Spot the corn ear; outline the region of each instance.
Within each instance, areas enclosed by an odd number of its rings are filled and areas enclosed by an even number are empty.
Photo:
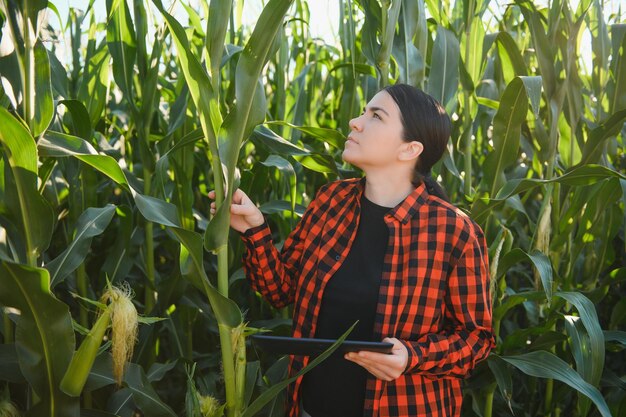
[[[222,417],[224,414],[225,404],[220,404],[219,400],[211,396],[203,396],[198,393],[198,399],[200,406],[200,410],[202,417]]]
[[[132,357],[135,343],[137,338],[138,326],[138,314],[135,307],[131,301],[132,293],[131,287],[127,284],[120,288],[112,287],[103,295],[102,300],[110,302],[112,325],[111,337],[112,345],[113,367],[113,374],[119,387],[121,384],[126,364]]]
[[[78,351],[76,351],[61,382],[60,387],[62,391],[71,396],[75,397],[80,395],[96,357],[101,343],[111,318],[111,308],[106,308],[79,347]]]

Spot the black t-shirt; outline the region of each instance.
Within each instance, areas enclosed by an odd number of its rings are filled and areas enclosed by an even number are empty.
[[[363,196],[361,200],[361,209],[359,225],[354,242],[344,262],[328,282],[324,290],[315,337],[334,339],[342,335],[355,321],[359,322],[347,339],[352,340],[373,341],[373,329],[385,252],[388,244],[389,231],[384,219],[385,214],[391,209],[374,204]],[[363,411],[366,379],[368,372],[360,366],[346,359],[340,354],[334,354],[304,376],[302,387],[303,408],[313,417],[362,417]]]

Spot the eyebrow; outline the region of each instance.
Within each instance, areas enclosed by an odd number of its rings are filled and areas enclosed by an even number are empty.
[[[389,113],[387,111],[380,107],[370,107],[369,110],[373,112],[380,111],[382,112],[389,117],[390,117]],[[363,111],[365,112],[369,109],[366,107],[364,107]]]

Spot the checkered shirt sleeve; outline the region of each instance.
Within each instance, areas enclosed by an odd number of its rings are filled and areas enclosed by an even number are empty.
[[[414,372],[436,377],[447,376],[463,378],[473,369],[476,363],[486,358],[493,346],[489,287],[488,258],[484,236],[477,225],[470,223],[471,229],[468,240],[461,249],[461,255],[448,276],[445,298],[445,317],[448,324],[442,332],[427,334],[414,341],[402,341],[409,353],[409,358],[406,373]]]

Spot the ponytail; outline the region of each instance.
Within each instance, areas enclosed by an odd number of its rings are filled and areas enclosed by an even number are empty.
[[[414,185],[418,186],[422,183],[424,183],[426,189],[429,194],[437,197],[447,202],[449,202],[448,196],[443,188],[432,176],[430,172],[425,174],[421,173],[416,170],[415,173]]]

